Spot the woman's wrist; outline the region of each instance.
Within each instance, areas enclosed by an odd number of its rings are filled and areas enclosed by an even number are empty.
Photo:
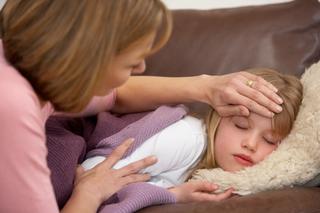
[[[65,205],[61,212],[62,213],[71,213],[75,212],[80,213],[96,213],[101,203],[100,200],[96,199],[96,197],[89,194],[88,194],[77,192],[74,191],[68,201]]]
[[[210,104],[210,97],[212,97],[212,94],[208,94],[214,92],[214,78],[216,78],[216,76],[207,75],[205,74],[201,74],[203,75],[194,76],[191,82],[192,87],[190,87],[190,92],[192,99],[193,102],[200,102],[208,104]]]

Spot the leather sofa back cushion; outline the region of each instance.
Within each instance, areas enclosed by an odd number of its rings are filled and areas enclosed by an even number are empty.
[[[179,10],[173,11],[174,23],[174,28],[172,36],[166,46],[147,60],[147,68],[146,75],[169,76],[184,76],[195,75],[204,73],[209,74],[222,74],[241,70],[253,67],[267,67],[275,69],[281,72],[294,74],[299,76],[303,73],[304,69],[320,59],[320,3],[316,0],[297,0],[292,2],[272,5],[243,7],[227,9],[205,10]]]

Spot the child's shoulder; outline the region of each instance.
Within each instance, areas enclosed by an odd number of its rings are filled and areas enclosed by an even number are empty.
[[[187,115],[180,121],[187,127],[185,128],[189,128],[192,133],[194,133],[203,134],[205,129],[204,121],[201,119],[197,118],[193,116]]]
[[[172,145],[178,147],[175,149],[180,151],[178,152],[186,151],[184,152],[189,153],[199,149],[200,150],[202,150],[206,145],[206,139],[205,126],[203,120],[196,118],[192,116],[185,116],[185,117],[174,124],[172,125],[164,131],[162,133],[162,142],[165,135],[166,135],[168,143],[173,140],[174,145]]]

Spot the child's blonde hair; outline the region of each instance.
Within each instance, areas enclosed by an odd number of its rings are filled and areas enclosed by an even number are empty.
[[[36,92],[42,100],[51,102],[56,109],[60,111],[77,112],[83,109],[88,103],[94,94],[99,79],[108,71],[112,58],[134,44],[142,38],[156,31],[157,37],[152,52],[156,51],[166,43],[171,33],[172,23],[170,12],[160,0],[83,0],[79,1],[69,0],[7,0],[0,14],[0,21],[1,35],[6,59],[30,82]]]
[[[263,68],[257,68],[253,69],[245,70],[247,71],[261,77],[267,81],[273,84],[278,90],[277,94],[284,100],[282,106],[283,110],[272,118],[272,129],[276,134],[282,138],[286,137],[290,133],[295,119],[298,113],[301,102],[302,101],[303,89],[302,85],[300,81],[297,77],[280,73],[274,70]],[[204,155],[199,163],[194,170],[201,169],[206,169],[215,168],[216,164],[214,154],[214,142],[216,131],[219,125],[220,117],[217,112],[211,109],[206,118],[207,144],[207,148]]]

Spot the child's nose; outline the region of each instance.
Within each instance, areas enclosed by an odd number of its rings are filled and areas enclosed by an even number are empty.
[[[257,149],[257,137],[253,135],[251,135],[249,136],[244,139],[243,139],[242,143],[242,147],[248,149],[253,152],[255,152]]]
[[[134,74],[141,74],[145,71],[146,67],[146,64],[144,59],[143,61],[139,63],[139,65],[135,68],[134,69],[132,72]]]

